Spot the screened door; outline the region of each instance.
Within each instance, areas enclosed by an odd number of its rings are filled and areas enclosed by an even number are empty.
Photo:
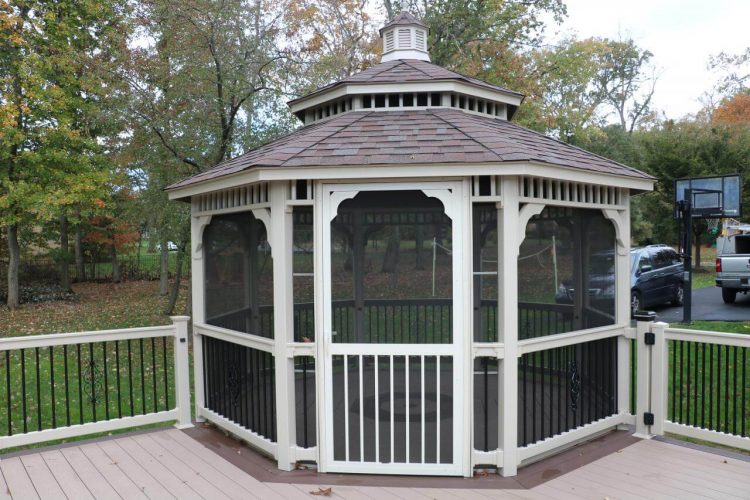
[[[378,185],[363,189],[347,192],[345,187],[332,187],[328,207],[323,209],[326,225],[323,236],[325,281],[324,304],[326,389],[325,394],[325,459],[327,472],[346,472],[410,474],[461,474],[461,441],[463,397],[462,340],[454,300],[457,294],[455,263],[460,252],[453,245],[457,222],[448,216],[443,200],[429,196],[421,189],[380,190]]]

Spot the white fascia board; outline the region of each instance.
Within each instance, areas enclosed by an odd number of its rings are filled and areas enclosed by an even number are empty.
[[[290,104],[290,109],[294,114],[305,109],[349,95],[386,94],[386,93],[425,92],[429,93],[436,92],[452,92],[464,94],[478,98],[494,101],[516,106],[521,104],[523,97],[518,95],[494,90],[460,81],[446,80],[432,80],[430,81],[422,81],[395,83],[379,83],[345,84],[309,98]]]
[[[624,188],[640,191],[653,191],[655,179],[627,177],[613,174],[580,170],[575,168],[539,162],[498,162],[494,163],[462,164],[366,165],[334,166],[272,167],[260,167],[168,191],[169,198],[173,200],[264,181],[284,181],[301,179],[322,180],[352,180],[373,179],[373,173],[377,174],[377,179],[387,179],[464,177],[478,175],[515,176],[532,176],[572,182],[578,182]]]

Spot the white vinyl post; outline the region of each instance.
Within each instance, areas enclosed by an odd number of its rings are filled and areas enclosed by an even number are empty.
[[[631,316],[631,292],[630,269],[631,265],[630,248],[630,236],[631,230],[630,225],[629,192],[623,188],[621,203],[628,208],[619,212],[620,217],[611,221],[617,225],[616,231],[619,236],[616,245],[616,262],[615,266],[616,290],[616,321],[618,325],[626,326],[630,324]],[[617,365],[618,377],[617,381],[618,407],[618,413],[623,416],[630,414],[631,389],[630,385],[631,375],[631,339],[621,336],[617,342]]]
[[[520,211],[518,181],[517,177],[503,177],[501,184],[501,201],[498,214],[498,263],[499,279],[498,312],[500,338],[504,345],[504,356],[499,368],[499,399],[500,403],[499,434],[499,444],[502,452],[501,474],[506,477],[517,475],[518,383],[518,278],[517,261],[519,253],[519,215]]]
[[[271,208],[271,223],[268,229],[273,259],[274,343],[275,385],[277,432],[277,463],[279,469],[288,471],[294,469],[295,461],[292,448],[296,443],[296,427],[294,358],[288,354],[288,344],[294,341],[293,322],[293,225],[292,208],[287,206],[287,184],[283,182],[272,182],[269,189]]]
[[[651,411],[654,415],[654,424],[650,430],[653,435],[664,435],[664,423],[667,418],[668,368],[668,347],[665,335],[665,329],[668,328],[668,324],[663,322],[655,322],[651,324],[651,332],[654,333],[655,341],[652,349],[651,380]]]
[[[191,318],[187,316],[170,316],[174,326],[174,345],[175,387],[176,404],[178,411],[178,421],[176,425],[177,428],[185,428],[192,427],[191,416],[190,384],[189,363],[188,336],[188,322]]]
[[[205,406],[203,359],[203,345],[202,340],[195,325],[201,325],[205,323],[205,302],[204,255],[202,243],[203,231],[212,219],[210,215],[191,217],[191,250],[190,254],[191,262],[191,273],[193,328],[193,365],[195,408],[196,421],[201,422],[205,420],[200,414],[199,410]]]
[[[636,431],[634,435],[641,438],[651,438],[651,426],[646,425],[644,419],[645,414],[651,412],[651,384],[652,372],[651,370],[652,346],[646,344],[646,335],[650,332],[653,321],[653,314],[650,319],[644,318],[637,318],[636,327],[636,353],[637,379],[636,408]]]

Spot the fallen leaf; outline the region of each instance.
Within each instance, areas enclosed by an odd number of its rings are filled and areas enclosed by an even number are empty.
[[[296,470],[306,470],[308,467],[305,465],[299,462],[296,462],[294,468]]]
[[[331,496],[332,492],[332,487],[326,488],[319,487],[317,491],[311,491],[310,494],[316,496]]]

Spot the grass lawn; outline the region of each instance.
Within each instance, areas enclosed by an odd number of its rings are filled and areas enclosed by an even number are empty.
[[[172,337],[162,338],[87,344],[7,351],[0,353],[0,435],[5,435],[159,411],[173,408],[175,403]],[[119,284],[91,283],[74,284],[77,300],[24,305],[16,311],[0,308],[0,337],[4,337],[150,326],[171,324],[170,318],[162,313],[169,299],[158,295],[158,281],[134,281]],[[184,310],[187,288],[183,286],[176,311],[180,313]],[[48,441],[38,446],[54,444]]]
[[[0,305],[0,337],[4,337],[138,327],[171,324],[170,318],[162,313],[169,299],[158,294],[159,281],[133,281],[121,283],[74,283],[73,289],[77,296],[76,301],[61,301],[22,305],[20,309],[12,311]],[[175,312],[180,313],[184,311],[188,288],[183,280],[183,285]]]

